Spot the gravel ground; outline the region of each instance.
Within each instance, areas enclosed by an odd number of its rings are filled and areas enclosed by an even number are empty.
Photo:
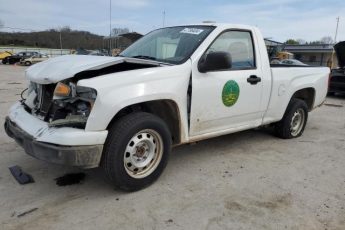
[[[106,182],[100,169],[85,170],[49,164],[35,159],[27,155],[12,139],[8,138],[1,127],[0,136],[0,229],[162,229],[331,229],[344,230],[345,224],[345,96],[328,97],[325,105],[311,113],[304,135],[297,139],[287,140],[277,139],[267,130],[252,130],[203,141],[196,144],[177,147],[173,151],[167,168],[158,181],[147,189],[133,193],[126,193],[115,190]],[[25,67],[0,65],[0,115],[3,122],[10,105],[20,98],[20,93],[26,86],[24,75]],[[84,172],[86,177],[83,183],[69,186],[58,187],[54,179],[67,173]],[[35,183],[20,186],[10,173],[8,167],[18,165],[34,177]]]

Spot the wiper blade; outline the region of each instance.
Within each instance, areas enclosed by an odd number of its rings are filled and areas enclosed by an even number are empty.
[[[137,55],[135,56],[131,56],[131,58],[145,59],[152,60],[156,60],[156,58],[154,57],[142,55]]]

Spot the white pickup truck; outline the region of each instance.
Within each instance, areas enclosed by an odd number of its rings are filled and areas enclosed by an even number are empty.
[[[48,162],[89,168],[101,166],[112,183],[119,188],[130,191],[137,190],[149,185],[159,177],[166,165],[172,146],[188,143],[270,124],[274,125],[277,135],[282,138],[295,138],[303,133],[309,112],[323,103],[326,97],[330,69],[322,67],[270,65],[263,37],[256,27],[240,25],[211,23],[205,24],[171,27],[154,30],[125,50],[117,57],[75,56],[62,56],[39,63],[27,69],[26,76],[30,82],[25,98],[12,107],[5,122],[6,133],[18,142],[29,155]]]

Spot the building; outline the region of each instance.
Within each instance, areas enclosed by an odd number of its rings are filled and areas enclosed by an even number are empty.
[[[329,66],[329,68],[332,64],[333,46],[332,44],[316,44],[308,45],[310,44],[298,45],[288,45],[287,43],[283,49],[284,51],[289,52],[294,54],[294,58],[301,61],[302,62],[310,65],[319,66]]]
[[[116,52],[122,51],[123,50],[129,46],[137,40],[141,38],[144,35],[135,32],[131,32],[131,33],[120,34],[116,36],[111,37],[111,39],[108,38],[110,37],[104,37],[103,46],[103,48],[109,50],[109,48],[110,46],[112,50],[116,50]]]
[[[278,52],[282,51],[284,44],[280,42],[274,41],[266,38],[264,39],[268,54],[269,58],[272,59],[274,57],[276,57]]]

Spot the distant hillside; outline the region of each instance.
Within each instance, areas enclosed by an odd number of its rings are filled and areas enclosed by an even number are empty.
[[[40,47],[45,48],[60,48],[60,32],[56,30],[52,29],[51,30],[36,32],[13,32],[15,33],[0,32],[0,46],[8,46],[12,45],[17,46]],[[98,49],[102,48],[103,42],[103,37],[86,31],[78,31],[67,29],[61,30],[62,46],[63,49],[75,49],[79,48],[90,49]]]

